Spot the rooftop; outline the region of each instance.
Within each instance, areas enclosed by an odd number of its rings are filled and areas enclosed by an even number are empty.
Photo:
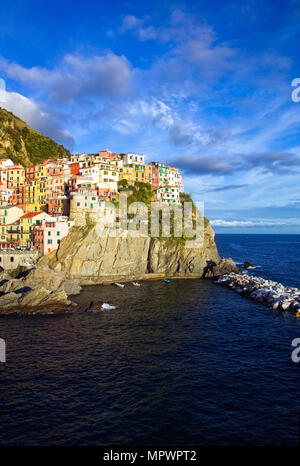
[[[21,218],[31,218],[43,213],[44,212],[40,211],[38,212],[29,212],[22,216]]]

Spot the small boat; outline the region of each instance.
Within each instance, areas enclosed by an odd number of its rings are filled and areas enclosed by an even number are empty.
[[[124,284],[118,283],[114,283],[115,285],[121,288],[124,288],[126,286]]]
[[[109,303],[103,303],[101,307],[101,309],[108,310],[112,310],[117,308],[117,306],[110,305]]]
[[[172,281],[168,279],[164,279],[165,284],[166,283],[170,283]]]
[[[132,282],[133,286],[139,287],[142,285],[140,283],[136,282]]]

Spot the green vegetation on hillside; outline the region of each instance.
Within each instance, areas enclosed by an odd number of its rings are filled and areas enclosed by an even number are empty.
[[[124,179],[118,182],[118,188],[121,193],[127,193],[127,203],[128,207],[135,202],[142,202],[148,206],[148,232],[151,236],[151,201],[156,201],[155,192],[154,188],[150,183],[136,182],[132,184]],[[186,240],[191,239],[195,239],[195,237],[189,238],[184,234],[184,220],[182,216],[182,236],[179,237],[175,236],[174,227],[174,211],[171,210],[170,213],[161,211],[159,214],[159,239],[164,240],[167,245],[176,244],[180,243],[185,244]],[[192,205],[192,227],[196,229],[196,220],[197,208],[192,199],[191,195],[184,193],[180,193],[180,201],[183,206],[183,202],[190,202]],[[164,214],[167,219],[170,214],[170,237],[163,237],[162,224]],[[204,227],[208,228],[209,222],[205,216],[204,218]],[[134,218],[135,214],[128,214],[128,219]],[[175,204],[166,204],[165,207],[169,206],[177,208]]]
[[[44,160],[48,159],[69,158],[71,154],[63,145],[60,145],[48,137],[30,127],[23,121],[11,113],[0,107],[0,157],[11,158],[13,162],[25,166],[42,162]]]

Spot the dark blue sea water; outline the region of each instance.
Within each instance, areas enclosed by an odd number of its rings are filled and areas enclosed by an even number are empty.
[[[14,316],[0,318],[0,336],[7,342],[7,364],[1,364],[0,445],[83,445],[126,444],[161,445],[165,444],[204,445],[294,445],[298,444],[300,364],[291,361],[291,341],[300,337],[300,322],[292,315],[273,312],[209,281],[193,280],[175,280],[168,284],[161,282],[145,282],[140,289],[128,284],[123,290],[112,286],[88,286],[77,299],[81,304],[92,300],[108,300],[119,305],[119,309],[92,314],[20,317]],[[300,236],[250,236],[218,235],[217,240],[222,256],[230,256],[241,262],[246,259],[262,267],[254,272],[299,287]]]
[[[249,273],[262,276],[265,278],[277,281],[289,286],[300,288],[300,235],[240,235],[224,234],[222,235],[216,235],[216,240],[220,255],[227,257],[232,257],[239,267],[241,267],[245,259],[259,267],[253,272]]]

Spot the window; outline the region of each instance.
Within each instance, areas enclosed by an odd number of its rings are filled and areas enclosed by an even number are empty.
[[[10,262],[14,262],[14,257],[11,256],[10,258]]]
[[[51,236],[51,231],[48,231],[48,236]]]
[[[52,244],[52,240],[50,239],[49,238],[47,243],[49,244]]]
[[[57,236],[60,236],[60,232],[58,230],[57,232]]]

